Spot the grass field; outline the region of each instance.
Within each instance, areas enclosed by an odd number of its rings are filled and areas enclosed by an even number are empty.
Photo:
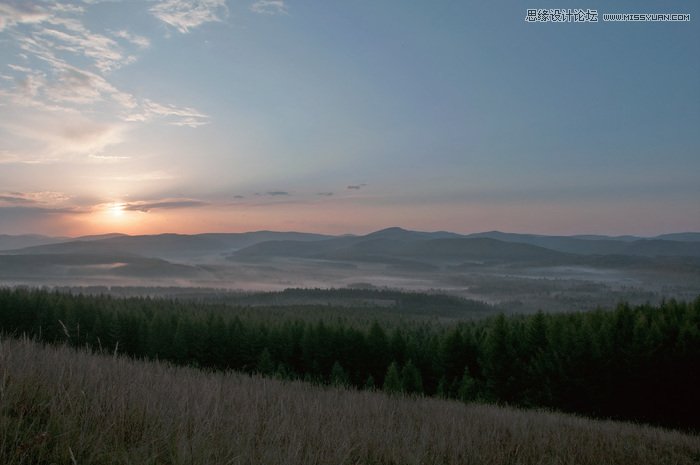
[[[208,373],[194,369],[75,351],[68,348],[45,347],[28,340],[4,339],[0,342],[0,463],[7,465],[24,464],[415,464],[695,464],[700,462],[700,437],[661,429],[625,423],[592,420],[555,413],[521,410],[433,399],[390,396],[381,393],[317,387],[300,382],[285,382],[236,374]]]

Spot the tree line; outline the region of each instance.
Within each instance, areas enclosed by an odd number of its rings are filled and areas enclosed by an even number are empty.
[[[395,324],[353,321],[351,317],[310,320],[297,317],[305,306],[291,306],[268,313],[265,308],[245,309],[237,307],[171,299],[129,298],[78,295],[31,289],[0,289],[0,328],[4,334],[32,336],[44,342],[57,343],[211,369],[230,370],[364,389],[381,389],[391,392],[554,409],[597,417],[620,419],[698,430],[700,420],[700,297],[692,302],[667,301],[655,306],[618,304],[614,309],[572,313],[499,316],[480,320],[446,324],[411,319]]]

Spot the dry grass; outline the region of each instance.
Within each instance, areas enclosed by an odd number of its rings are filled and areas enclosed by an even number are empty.
[[[595,421],[562,414],[516,410],[480,405],[465,405],[451,401],[390,397],[381,393],[348,391],[232,374],[209,373],[155,363],[81,353],[65,348],[43,347],[30,341],[8,340],[0,341],[0,464],[30,464],[338,464],[697,464],[700,460],[700,438],[666,430],[623,423]]]

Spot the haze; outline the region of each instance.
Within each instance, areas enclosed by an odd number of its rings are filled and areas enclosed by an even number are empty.
[[[525,9],[544,6],[519,2],[302,2],[291,0],[170,0],[148,1],[0,1],[0,234],[36,233],[74,236],[118,231],[131,234],[290,230],[337,234],[365,233],[390,226],[465,233],[492,230],[554,234],[590,233],[651,235],[700,229],[700,29],[697,24],[699,5],[683,2],[683,12],[692,15],[690,23],[527,24]],[[656,11],[659,2],[626,1],[594,6],[601,12]]]

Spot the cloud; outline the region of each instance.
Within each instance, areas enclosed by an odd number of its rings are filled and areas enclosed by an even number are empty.
[[[133,157],[121,155],[105,155],[91,154],[89,158],[99,162],[109,162],[111,163],[120,162],[131,159]]]
[[[60,234],[75,224],[75,220],[74,216],[87,213],[89,211],[72,208],[49,208],[38,206],[29,205],[5,206],[0,205],[0,230],[7,234],[25,234],[29,231],[34,231],[43,234]]]
[[[133,211],[148,212],[154,209],[170,209],[191,208],[202,207],[210,204],[206,202],[188,199],[168,199],[152,202],[135,202],[124,204],[121,209],[128,211]]]
[[[9,219],[13,216],[17,217],[24,216],[28,216],[52,214],[80,214],[89,213],[89,212],[69,207],[53,208],[33,206],[0,206],[0,219]]]
[[[126,30],[120,30],[112,33],[114,36],[125,40],[141,49],[145,49],[150,47],[151,43],[150,39],[144,36],[133,34]]]
[[[150,44],[149,39],[126,30],[94,32],[84,25],[83,16],[90,4],[84,3],[82,7],[66,3],[44,3],[43,6],[29,7],[19,2],[15,4],[0,3],[1,35],[7,45],[15,46],[17,63],[9,63],[0,81],[0,102],[2,102],[4,114],[12,114],[13,118],[0,118],[0,124],[13,135],[35,142],[26,150],[27,154],[0,154],[0,163],[29,163],[29,158],[40,162],[62,153],[99,154],[106,146],[121,141],[127,125],[161,120],[168,124],[196,128],[209,122],[208,116],[194,108],[140,97],[115,86],[109,77],[111,71],[134,62],[136,57],[127,52],[125,46],[132,50],[147,48]],[[80,115],[101,114],[103,122],[81,117],[88,123],[83,128]],[[161,2],[164,7],[178,2]],[[218,2],[198,2],[211,6]],[[53,129],[48,121],[58,122]]]
[[[121,142],[121,136],[122,128],[116,125],[95,123],[91,122],[83,122],[78,124],[70,122],[59,127],[57,135],[61,145],[61,150],[72,150],[92,154],[101,152],[106,146]]]
[[[315,195],[320,196],[325,196],[327,197],[332,196],[335,194],[332,192],[319,192]]]
[[[46,20],[51,15],[41,8],[32,5],[28,5],[20,3],[16,6],[8,3],[0,3],[0,31],[3,31],[5,28],[19,24],[36,24]]]
[[[233,198],[236,199],[243,199],[246,197],[242,195],[234,195]]]
[[[45,207],[55,207],[63,205],[71,198],[67,195],[61,192],[45,191],[39,192],[29,192],[25,193],[19,192],[10,192],[0,193],[0,205],[4,204],[17,205],[31,205]]]
[[[115,95],[118,102],[123,105],[135,105],[133,99],[121,100],[125,97],[118,95],[119,91],[110,84],[103,78],[97,74],[68,65],[56,70],[57,78],[56,82],[45,89],[45,94],[47,98],[55,102],[65,102],[79,104],[89,104],[102,101]]]
[[[181,33],[188,33],[190,30],[208,22],[216,22],[221,20],[228,15],[228,9],[225,0],[165,0],[158,3],[149,10],[155,17],[173,27]]]
[[[0,194],[0,204],[2,203],[17,204],[21,204],[34,203],[34,201],[26,198],[22,196],[12,195],[6,195]]]
[[[349,185],[348,184],[347,189],[352,190],[359,190],[366,186],[368,184],[362,183],[361,184],[353,185]]]
[[[34,35],[34,39],[43,39],[45,45],[50,46],[53,50],[80,55],[92,60],[94,64],[101,72],[105,73],[135,61],[134,57],[127,55],[115,40],[102,34],[90,32],[79,19],[60,16],[52,16],[46,20],[47,25],[37,30]]]
[[[283,191],[269,191],[265,193],[267,194],[265,195],[274,197],[278,196],[288,196],[290,195],[289,192]]]
[[[260,14],[266,14],[270,15],[279,14],[286,14],[288,10],[284,0],[256,0],[249,8],[252,12]]]
[[[47,162],[57,157],[99,154],[108,146],[122,142],[126,128],[123,123],[101,122],[86,118],[76,112],[65,113],[53,112],[18,111],[12,119],[0,120],[0,128],[13,136],[14,139],[24,139],[25,147],[27,158],[37,162]],[[29,162],[22,159],[21,155],[15,155],[16,162]]]
[[[151,182],[175,179],[178,177],[161,169],[156,171],[146,172],[139,172],[134,174],[116,175],[101,176],[99,179],[114,181],[127,182],[131,183],[136,182]]]
[[[45,158],[27,155],[23,155],[2,150],[0,150],[0,165],[5,164],[38,164],[45,163],[52,160]]]
[[[124,119],[131,122],[148,121],[154,118],[158,117],[167,119],[170,124],[178,126],[186,126],[194,128],[204,125],[208,123],[208,116],[193,108],[162,104],[147,99],[139,106],[138,110],[127,115]]]

